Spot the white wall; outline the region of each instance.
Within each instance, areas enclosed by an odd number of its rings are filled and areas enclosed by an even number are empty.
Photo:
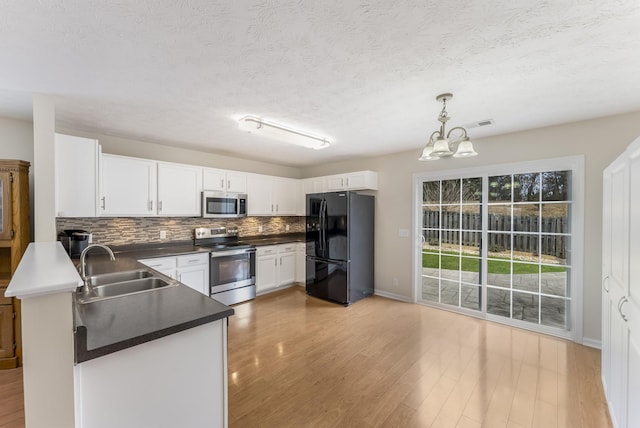
[[[583,295],[584,337],[588,343],[598,343],[601,337],[601,292],[602,176],[602,170],[640,134],[640,112],[532,130],[476,140],[475,147],[480,156],[466,159],[451,159],[432,162],[421,162],[417,160],[423,147],[418,147],[414,150],[380,157],[316,166],[303,171],[305,177],[309,177],[367,169],[378,171],[379,181],[376,204],[376,260],[375,289],[407,299],[412,298],[413,277],[412,266],[412,239],[398,236],[399,228],[412,229],[412,177],[415,172],[435,171],[513,162],[585,154],[585,236],[584,284]],[[392,285],[393,278],[399,278],[398,287]]]

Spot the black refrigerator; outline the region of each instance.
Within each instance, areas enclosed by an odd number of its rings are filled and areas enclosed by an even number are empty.
[[[358,194],[354,192],[345,191],[306,195],[306,291],[308,295],[347,305],[374,293],[374,222],[375,200],[374,196]]]

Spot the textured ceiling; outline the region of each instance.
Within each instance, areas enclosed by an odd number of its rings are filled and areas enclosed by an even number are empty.
[[[0,0],[0,116],[31,118],[30,93],[47,93],[55,97],[58,126],[227,154],[288,165],[301,166],[361,156],[415,149],[417,157],[429,134],[439,126],[436,119],[441,107],[434,97],[441,92],[455,93],[448,107],[451,127],[491,118],[496,124],[469,130],[473,138],[631,111],[640,110],[640,1],[453,0],[442,2],[419,0],[392,1],[218,0],[116,0],[108,1]],[[235,120],[249,113],[332,138],[335,143],[326,150],[314,151],[268,140],[239,131]]]

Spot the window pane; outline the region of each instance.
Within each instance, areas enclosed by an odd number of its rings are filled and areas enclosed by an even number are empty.
[[[547,204],[542,204],[542,233],[569,233],[569,211],[570,205],[566,203],[549,203]]]
[[[532,202],[540,201],[540,174],[536,173],[528,173],[526,174],[518,174],[514,175],[514,181],[513,185],[514,189],[513,193],[514,197],[514,202],[523,202],[527,201]]]
[[[490,205],[488,208],[488,230],[501,231],[511,231],[511,205]]]
[[[481,264],[482,260],[479,258],[463,257],[461,259],[462,268],[461,269],[461,281],[471,284],[480,284],[480,274]]]
[[[459,276],[460,257],[454,256],[447,256],[443,255],[441,258],[441,278],[451,279],[454,280],[458,280]]]
[[[514,234],[513,239],[513,247],[514,259],[530,262],[539,262],[539,235],[535,234]]]
[[[512,318],[515,319],[538,323],[539,301],[539,296],[535,294],[522,293],[513,291],[513,299]]]
[[[513,225],[514,231],[538,232],[539,228],[539,204],[521,204],[513,206]]]
[[[480,244],[482,235],[481,232],[462,232],[462,254],[470,256],[481,256],[481,249]]]
[[[488,233],[488,244],[488,256],[494,258],[511,258],[511,234],[507,233]]]
[[[482,178],[466,178],[462,180],[462,202],[465,203],[473,202],[475,201],[480,202],[482,198]]]
[[[437,204],[440,203],[440,181],[432,181],[428,182],[423,182],[423,203],[433,203]]]
[[[510,316],[510,291],[491,288],[487,288],[487,313],[501,316],[509,318]]]
[[[514,262],[512,266],[513,271],[512,284],[513,288],[516,289],[529,291],[538,293],[539,289],[539,264],[518,263]]]
[[[465,308],[477,310],[481,309],[480,308],[480,296],[481,288],[478,286],[461,284],[461,306]]]
[[[552,172],[546,172],[542,174],[542,201],[569,201],[569,190],[571,171],[554,171]]]
[[[441,228],[444,229],[459,229],[460,225],[460,206],[458,205],[455,206],[447,205],[442,207],[442,212],[441,216],[442,221]]]
[[[557,235],[541,235],[540,240],[541,262],[543,263],[565,265],[567,264],[567,258],[568,254],[567,251],[569,240],[569,236]]]
[[[422,298],[429,301],[438,302],[439,300],[439,279],[431,277],[426,277],[422,276]]]
[[[439,254],[435,253],[431,253],[423,252],[422,257],[423,265],[423,269],[430,270],[427,272],[423,272],[429,275],[438,275],[439,263]]]
[[[488,269],[487,278],[487,283],[494,286],[506,288],[511,288],[511,261],[507,261],[487,260]]]
[[[568,300],[544,296],[541,296],[541,324],[551,326],[563,328],[567,328],[567,319],[566,319]]]
[[[430,229],[428,230],[423,230],[423,249],[432,252],[439,251],[440,247],[440,242],[439,238],[440,234],[439,230],[434,230]]]
[[[465,205],[462,207],[462,211],[461,228],[464,230],[482,230],[481,205]]]
[[[454,180],[442,180],[442,203],[452,203],[459,204],[461,200],[461,179],[456,179]]]
[[[423,209],[423,221],[422,223],[424,228],[440,228],[440,206],[423,206],[422,211]]]
[[[450,305],[459,306],[459,283],[445,280],[441,280],[441,303]]]
[[[568,291],[569,269],[564,267],[556,266],[546,266],[544,265],[540,267],[542,271],[541,276],[541,292],[544,294],[548,294],[565,297],[568,297]]]
[[[511,175],[505,175],[501,176],[497,176],[489,177],[489,198],[488,198],[490,202],[511,202],[512,198],[511,197]]]

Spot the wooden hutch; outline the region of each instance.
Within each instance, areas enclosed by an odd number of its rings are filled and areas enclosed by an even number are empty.
[[[0,369],[14,368],[22,365],[20,303],[18,299],[4,296],[6,289],[29,243],[30,237],[29,194],[29,162],[17,160],[0,160]]]

